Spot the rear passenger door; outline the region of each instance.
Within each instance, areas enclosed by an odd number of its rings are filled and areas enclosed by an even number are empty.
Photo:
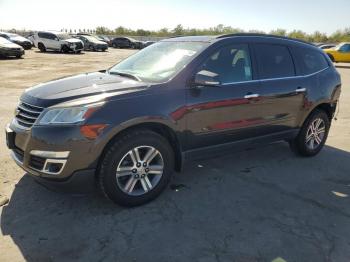
[[[306,89],[301,77],[297,77],[296,74],[295,64],[289,48],[286,45],[258,43],[253,45],[254,52],[258,71],[258,78],[260,79],[259,98],[262,105],[263,114],[269,124],[265,126],[265,131],[268,133],[284,131],[297,127],[299,118],[303,105]]]

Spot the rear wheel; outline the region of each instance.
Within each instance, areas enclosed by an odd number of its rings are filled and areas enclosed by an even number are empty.
[[[125,206],[135,206],[144,204],[156,198],[166,187],[170,180],[174,164],[174,157],[172,149],[168,142],[165,138],[158,134],[148,130],[135,130],[117,139],[107,150],[103,158],[98,172],[100,188],[106,197],[118,204]]]
[[[43,43],[38,43],[38,49],[42,52],[46,52],[46,48]]]
[[[294,140],[290,141],[290,145],[292,150],[296,153],[303,156],[313,156],[319,153],[323,147],[326,141],[328,134],[330,126],[330,121],[328,115],[324,111],[320,110],[314,110],[308,118],[303,125],[298,135]]]

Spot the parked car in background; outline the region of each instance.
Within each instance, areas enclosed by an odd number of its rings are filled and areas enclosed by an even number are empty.
[[[345,43],[341,43],[335,47],[330,49],[324,49],[324,51],[330,58],[333,62],[350,62],[350,42],[343,42]]]
[[[167,186],[174,170],[181,171],[185,161],[194,158],[231,152],[237,148],[257,146],[278,141],[288,141],[292,150],[299,155],[309,157],[317,155],[325,144],[341,91],[341,79],[332,62],[322,50],[308,43],[283,37],[255,34],[231,34],[233,35],[181,37],[163,40],[134,54],[107,70],[77,75],[48,82],[26,90],[22,95],[13,120],[6,128],[7,144],[16,163],[41,183],[53,188],[75,186],[78,191],[94,187],[95,182],[106,197],[121,205],[134,206],[146,203],[157,197]]]
[[[107,43],[109,47],[110,45],[111,47],[111,39],[107,36],[101,35],[97,35],[101,41],[103,41]]]
[[[319,49],[328,49],[336,47],[336,44],[323,44],[317,47],[321,48]]]
[[[16,44],[21,46],[25,49],[31,49],[32,47],[32,42],[29,40],[17,34],[12,33],[0,32],[0,37],[6,38],[8,40]]]
[[[31,33],[27,35],[26,38],[32,43],[32,47],[36,46],[34,44],[34,33]]]
[[[36,47],[42,52],[46,52],[47,50],[51,50],[63,52],[65,53],[70,52],[80,53],[84,48],[84,46],[83,42],[79,39],[74,38],[67,34],[62,32],[56,31],[40,31],[35,33],[34,38],[34,42]]]
[[[129,48],[138,49],[142,49],[144,45],[144,42],[136,40],[132,38],[128,37],[115,37],[111,42],[112,46],[115,48]]]
[[[20,46],[6,39],[7,38],[0,37],[0,56],[3,57],[10,57],[15,56],[13,57],[21,58],[23,54],[24,56],[25,51],[24,51],[23,47]]]
[[[84,50],[97,51],[101,50],[102,51],[106,51],[108,48],[108,44],[98,39],[94,36],[88,35],[77,35],[73,37],[80,39],[84,44]]]
[[[153,41],[146,41],[145,43],[144,41],[143,48],[146,47],[147,47],[157,42]]]

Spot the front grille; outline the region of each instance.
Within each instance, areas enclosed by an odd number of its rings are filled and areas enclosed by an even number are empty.
[[[23,126],[27,128],[33,127],[32,126],[43,110],[45,108],[35,106],[22,102],[21,101],[16,110],[16,114],[15,118],[19,125]]]
[[[76,50],[81,49],[83,48],[83,44],[81,42],[77,42],[76,45]]]
[[[44,158],[32,155],[31,154],[29,165],[31,167],[38,170],[42,170],[44,167],[44,166],[46,159]]]

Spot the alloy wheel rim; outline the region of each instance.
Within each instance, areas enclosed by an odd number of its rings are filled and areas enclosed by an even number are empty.
[[[322,143],[324,139],[325,135],[326,128],[324,120],[323,120],[320,118],[316,118],[316,119],[312,121],[306,133],[306,138],[305,142],[308,149],[313,150],[317,149]]]
[[[160,181],[163,174],[164,167],[164,163],[163,158],[161,154],[158,150],[151,146],[140,146],[132,149],[125,154],[118,164],[116,172],[116,179],[118,187],[125,193],[132,196],[139,196],[145,194],[150,191],[154,189]]]

